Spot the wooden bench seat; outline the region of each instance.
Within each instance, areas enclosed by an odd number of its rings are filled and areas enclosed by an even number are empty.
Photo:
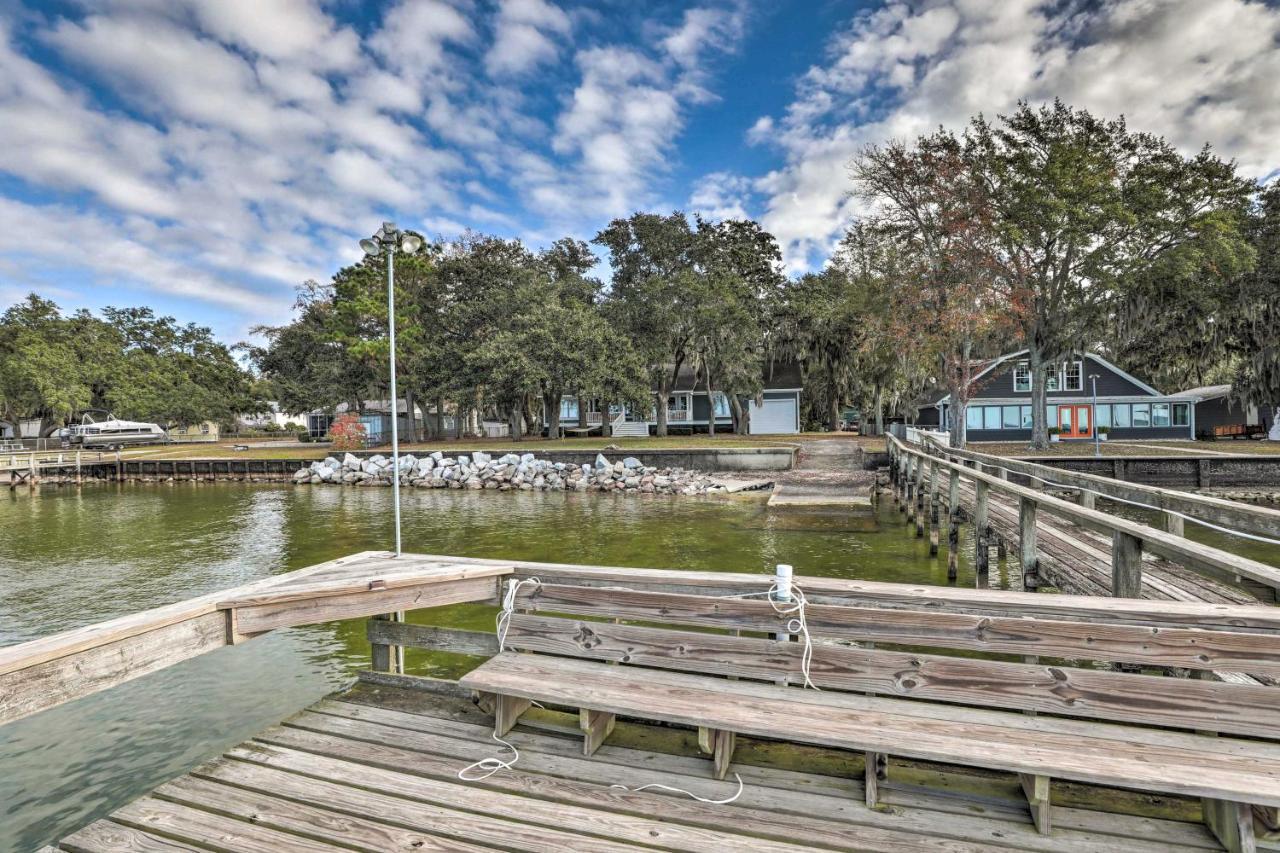
[[[1234,807],[1238,803],[1280,806],[1280,745],[1104,723],[1027,716],[1014,712],[962,708],[908,700],[788,687],[533,654],[502,653],[460,679],[462,686],[508,700],[508,713],[500,725],[504,734],[530,700],[574,706],[600,714],[624,715],[751,736],[1020,773],[1031,790],[1043,790],[1049,777],[1127,788],[1202,797]]]

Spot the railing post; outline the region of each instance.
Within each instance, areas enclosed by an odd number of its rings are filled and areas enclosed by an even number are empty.
[[[1112,593],[1113,597],[1140,598],[1142,585],[1142,562],[1143,544],[1140,538],[1118,530],[1113,532],[1112,555]]]
[[[939,470],[937,459],[930,461],[929,513],[930,534],[929,539],[929,556],[937,556],[939,543],[940,497]]]
[[[949,480],[948,505],[949,528],[948,535],[948,581],[954,581],[958,576],[959,524],[959,495],[960,475],[958,469],[951,469]]]
[[[915,470],[915,464],[914,457],[909,454],[904,454],[905,464],[905,469],[901,485],[903,492],[903,499],[899,509],[907,515],[908,524],[914,521],[913,503],[914,497],[914,489],[913,478]]]
[[[1036,502],[1023,496],[1019,504],[1019,546],[1020,564],[1025,586],[1033,591],[1039,586],[1037,548]]]
[[[914,508],[916,533],[916,537],[924,537],[925,494],[924,490],[925,466],[923,457],[916,457],[915,499]]]
[[[1082,488],[1079,492],[1078,497],[1078,501],[1081,506],[1088,509],[1096,509],[1096,493],[1087,489]]]
[[[1168,511],[1162,512],[1165,530],[1176,536],[1185,536],[1184,526],[1184,519],[1181,515]]]
[[[975,558],[975,570],[981,576],[989,573],[989,487],[987,483],[979,480],[975,484],[975,513],[974,522],[976,543]],[[977,468],[982,469],[980,463]]]

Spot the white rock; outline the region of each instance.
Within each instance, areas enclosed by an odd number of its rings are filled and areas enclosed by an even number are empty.
[[[343,467],[348,470],[359,470],[361,466],[361,460],[349,452],[344,455],[342,462]]]
[[[633,469],[640,468],[642,464],[639,459],[632,457],[626,457],[622,463],[625,469]]]
[[[604,470],[610,468],[611,466],[607,459],[602,454],[598,454],[595,461],[595,467],[600,470]]]
[[[443,455],[442,451],[434,451],[430,456],[435,462],[439,462],[443,459]]]
[[[483,452],[478,451],[473,454],[473,460],[476,465],[483,466],[489,463],[492,459],[491,455]]]

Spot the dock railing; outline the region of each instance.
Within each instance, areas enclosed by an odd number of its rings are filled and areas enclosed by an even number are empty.
[[[1056,488],[1063,472],[1043,466],[1010,465],[1010,460],[946,448],[934,434],[908,429],[908,442],[887,436],[891,460],[891,475],[896,493],[919,531],[931,520],[930,541],[933,554],[938,550],[942,488],[946,487],[948,536],[954,553],[959,523],[960,483],[967,480],[974,487],[973,525],[979,537],[985,537],[989,525],[990,495],[994,492],[1013,500],[1019,511],[1019,564],[1025,576],[1038,573],[1037,515],[1042,512],[1111,537],[1112,594],[1118,597],[1139,597],[1142,589],[1142,556],[1145,551],[1193,570],[1236,582],[1243,578],[1280,591],[1280,568],[1187,539],[1182,535],[1098,510],[1094,502],[1099,493],[1109,497],[1129,486],[1086,475],[1087,486],[1075,485],[1080,502],[1074,503],[1045,492],[1045,487]],[[1207,514],[1212,510],[1219,517],[1241,525],[1263,526],[1260,520],[1273,511],[1202,496],[1191,496],[1175,505]],[[1010,473],[1027,475],[1033,486],[1018,485],[1010,480]],[[985,570],[986,554],[980,542],[977,558],[979,572]],[[1154,487],[1136,487],[1130,494],[1145,494]],[[1161,496],[1174,505],[1173,494]]]

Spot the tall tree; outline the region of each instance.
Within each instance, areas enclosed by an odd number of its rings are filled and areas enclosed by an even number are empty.
[[[1247,233],[1256,258],[1256,267],[1239,277],[1237,295],[1224,312],[1220,332],[1227,341],[1226,350],[1238,365],[1233,380],[1233,395],[1239,403],[1257,406],[1271,412],[1273,419],[1280,408],[1280,308],[1280,183],[1274,182],[1259,193],[1248,222]]]
[[[657,434],[664,437],[668,432],[667,402],[679,371],[690,359],[698,329],[694,309],[700,287],[693,259],[695,237],[685,216],[678,211],[666,216],[638,212],[628,219],[615,219],[592,241],[607,248],[613,272],[612,285],[605,304],[606,315],[614,325],[625,333],[645,364],[652,388],[657,389]]]
[[[966,156],[992,207],[993,265],[1008,289],[1010,305],[1026,345],[1032,378],[1033,447],[1047,447],[1046,391],[1048,374],[1055,364],[1098,336],[1108,316],[1128,289],[1149,280],[1150,271],[1176,256],[1239,256],[1243,241],[1239,221],[1252,187],[1236,175],[1233,165],[1214,157],[1208,149],[1186,159],[1162,138],[1129,130],[1123,119],[1105,120],[1057,102],[1037,109],[1025,104],[993,125],[981,117],[973,119],[966,134]]]

